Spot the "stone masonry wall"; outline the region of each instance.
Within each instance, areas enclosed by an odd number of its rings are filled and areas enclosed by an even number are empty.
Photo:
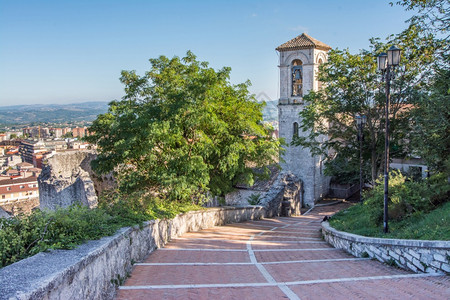
[[[389,264],[395,264],[399,267],[417,272],[435,273],[437,272],[450,274],[450,241],[403,240],[399,239],[392,239],[374,238],[366,237],[339,231],[331,227],[328,222],[322,222],[322,232],[324,237],[327,242],[336,248],[343,249],[355,256],[360,257],[370,257]]]
[[[231,208],[216,208],[182,214],[170,220],[155,220],[144,223],[144,227],[122,228],[113,236],[107,237],[94,241],[90,241],[72,250],[57,250],[41,253],[0,269],[0,299],[81,299],[85,300],[94,299],[113,299],[117,287],[130,273],[134,262],[142,261],[154,250],[163,246],[171,239],[179,236],[189,231],[194,231],[224,224],[263,218],[266,210],[260,206],[251,207]]]

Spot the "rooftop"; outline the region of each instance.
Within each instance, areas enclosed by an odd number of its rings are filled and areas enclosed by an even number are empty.
[[[281,52],[284,51],[288,51],[305,49],[316,48],[322,50],[330,50],[331,48],[330,46],[324,43],[313,38],[305,33],[302,33],[302,34],[277,47],[276,50]]]

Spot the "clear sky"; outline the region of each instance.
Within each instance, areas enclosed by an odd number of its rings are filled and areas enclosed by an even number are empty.
[[[352,53],[369,46],[369,37],[385,37],[406,28],[405,21],[412,15],[402,7],[389,5],[390,0],[349,0],[241,1],[191,0],[180,1],[122,0],[0,0],[0,106],[27,104],[68,103],[90,101],[109,101],[123,97],[123,88],[119,80],[121,70],[136,70],[140,75],[150,68],[148,59],[164,55],[169,57],[182,56],[190,49],[200,60],[207,61],[216,69],[225,66],[232,67],[231,80],[235,84],[250,79],[253,85],[250,90],[256,94],[263,92],[273,99],[278,98],[278,57],[274,48],[304,32],[334,48],[349,48]]]

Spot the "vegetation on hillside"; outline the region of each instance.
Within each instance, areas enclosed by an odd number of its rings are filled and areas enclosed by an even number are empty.
[[[114,234],[120,227],[136,225],[148,220],[163,218],[172,218],[178,214],[192,210],[204,209],[189,203],[179,203],[175,205],[146,197],[139,193],[127,196],[116,194],[109,194],[100,201],[100,208],[90,209],[84,206],[73,206],[64,209],[60,208],[55,211],[43,211],[37,210],[28,215],[21,215],[8,219],[0,218],[0,268],[43,251],[51,249],[70,249],[89,240],[98,239],[102,237]]]
[[[364,196],[365,201],[337,214],[330,219],[330,225],[338,230],[366,236],[390,238],[436,240],[450,240],[450,187],[445,176],[439,174],[419,182],[413,182],[399,172],[393,171],[390,175],[389,188],[390,194],[389,205],[389,220],[390,234],[382,233],[384,187],[382,183],[383,179],[378,179],[375,188],[367,192]]]

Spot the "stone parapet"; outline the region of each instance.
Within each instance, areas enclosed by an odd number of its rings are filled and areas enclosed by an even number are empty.
[[[330,226],[328,222],[322,222],[322,234],[327,242],[336,248],[343,249],[354,256],[361,257],[369,257],[385,263],[396,265],[402,268],[411,270],[418,273],[422,272],[427,273],[450,273],[450,241],[407,240],[399,239],[390,239],[366,237],[345,232],[339,231]]]
[[[181,214],[170,220],[154,220],[147,222],[142,226],[129,227],[120,229],[114,236],[105,237],[99,240],[90,241],[72,250],[55,250],[47,252],[43,252],[0,269],[0,299],[113,299],[117,288],[129,275],[134,263],[143,260],[154,250],[165,245],[170,239],[175,238],[189,231],[193,231],[231,223],[263,218],[266,210],[260,206],[235,208],[234,207],[214,208]]]

